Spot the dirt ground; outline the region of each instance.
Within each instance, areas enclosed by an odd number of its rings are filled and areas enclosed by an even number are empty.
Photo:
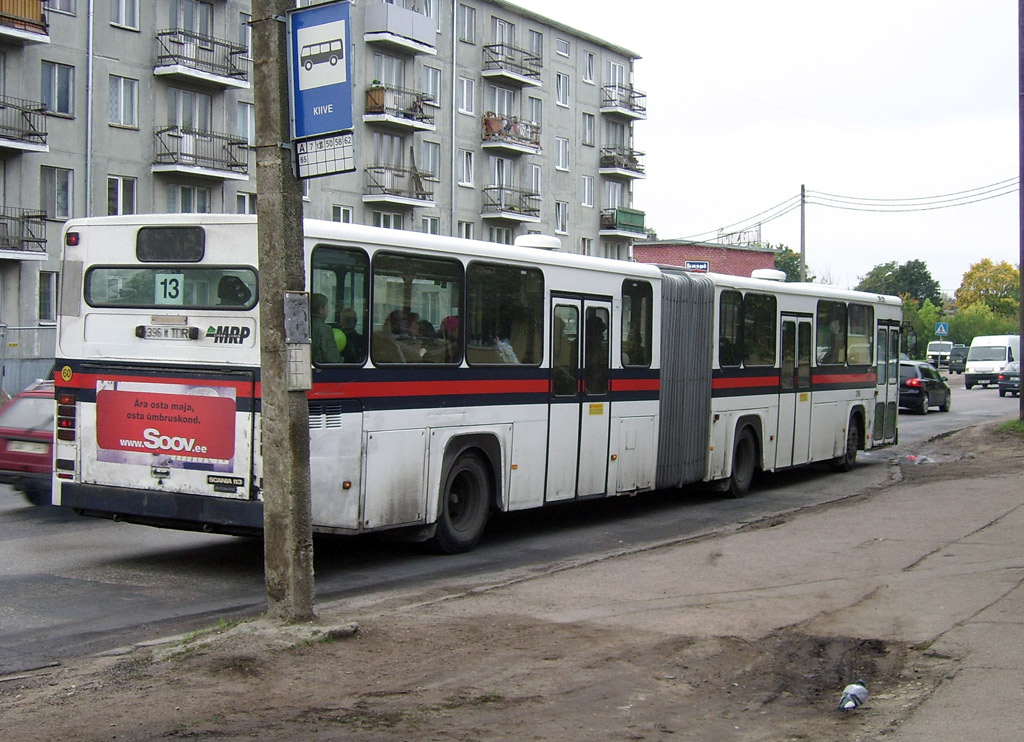
[[[816,742],[875,739],[891,730],[955,671],[956,658],[934,653],[928,646],[877,638],[814,635],[803,621],[764,632],[762,616],[741,614],[763,604],[736,602],[734,621],[717,632],[677,633],[627,621],[553,620],[534,610],[498,610],[477,591],[450,592],[433,585],[427,592],[392,595],[380,602],[321,608],[319,625],[279,629],[260,621],[218,627],[173,641],[0,679],[0,740],[336,740],[376,742],[407,740],[701,740],[812,740]],[[902,481],[860,497],[871,497],[910,484],[990,475],[995,461],[1001,470],[1019,472],[1024,455],[1018,438],[999,435],[987,424],[930,442],[922,460],[901,461]],[[570,568],[558,574],[548,608],[570,615],[589,588]],[[860,676],[871,678],[870,713],[839,714],[833,710],[842,686]],[[736,531],[702,540],[709,560],[721,554]],[[662,593],[659,585],[643,585],[655,597]]]

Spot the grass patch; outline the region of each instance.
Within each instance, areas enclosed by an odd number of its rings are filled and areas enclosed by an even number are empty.
[[[1024,440],[1024,420],[1018,419],[1013,419],[1005,422],[998,426],[997,430],[1002,433],[1013,435]]]

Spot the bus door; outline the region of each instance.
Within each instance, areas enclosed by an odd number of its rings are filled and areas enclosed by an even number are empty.
[[[894,442],[896,437],[898,406],[899,380],[899,352],[900,330],[898,323],[887,324],[879,323],[877,332],[876,395],[874,425],[872,436],[875,445]]]
[[[811,383],[812,318],[808,316],[783,315],[781,323],[781,365],[776,456],[776,469],[805,463],[809,460],[811,412],[812,408]]]
[[[610,425],[610,403],[608,395],[610,354],[611,302],[557,297],[553,302],[551,316],[552,327],[551,364],[546,502],[606,493],[607,484]]]

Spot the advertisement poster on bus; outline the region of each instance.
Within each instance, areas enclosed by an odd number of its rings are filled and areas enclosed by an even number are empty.
[[[236,405],[235,388],[139,382],[119,382],[99,380],[96,400],[98,460],[102,461],[174,468],[200,468],[207,471],[232,471],[235,451],[235,415]]]

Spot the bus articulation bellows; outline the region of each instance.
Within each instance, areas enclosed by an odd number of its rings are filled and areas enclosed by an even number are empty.
[[[900,299],[815,285],[713,274],[400,231],[306,220],[304,254],[314,319],[312,390],[308,392],[312,510],[315,531],[348,534],[398,529],[449,554],[475,546],[491,512],[527,509],[552,503],[705,483],[737,497],[747,493],[754,474],[823,461],[847,471],[861,450],[887,445],[897,438]],[[229,215],[142,215],[71,220],[65,226],[55,379],[57,407],[53,502],[84,514],[165,527],[232,533],[257,533],[263,526],[258,262],[255,218]]]

